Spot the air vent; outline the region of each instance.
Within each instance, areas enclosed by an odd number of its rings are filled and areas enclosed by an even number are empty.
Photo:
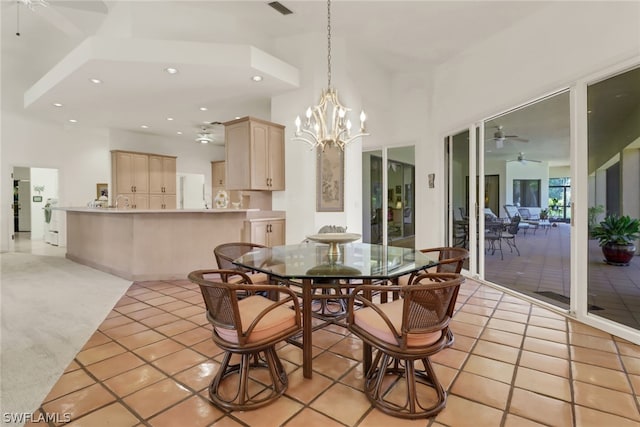
[[[286,15],[294,13],[293,12],[279,2],[278,1],[274,1],[267,4],[283,15]]]

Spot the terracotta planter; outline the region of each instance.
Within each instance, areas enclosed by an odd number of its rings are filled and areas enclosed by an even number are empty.
[[[608,243],[602,246],[602,251],[605,257],[605,261],[609,264],[614,265],[624,266],[628,265],[631,260],[635,254],[636,246],[632,244],[626,245],[620,245],[612,243]]]

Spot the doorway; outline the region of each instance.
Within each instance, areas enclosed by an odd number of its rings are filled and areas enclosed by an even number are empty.
[[[58,232],[58,226],[57,215],[51,215],[51,207],[56,205],[58,201],[58,169],[22,167],[14,167],[12,172],[13,184],[12,204],[14,217],[12,231],[14,240],[40,240],[57,245],[58,239],[53,242],[50,236],[55,236]]]

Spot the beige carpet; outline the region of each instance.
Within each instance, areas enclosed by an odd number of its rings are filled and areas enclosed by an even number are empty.
[[[30,413],[37,408],[69,363],[131,284],[125,280],[72,262],[61,257],[36,255],[23,253],[1,253],[0,288],[1,331],[0,340],[0,404],[2,413]]]

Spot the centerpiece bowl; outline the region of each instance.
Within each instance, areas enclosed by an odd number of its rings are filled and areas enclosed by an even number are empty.
[[[331,262],[336,262],[340,257],[340,249],[339,245],[353,242],[360,239],[362,235],[355,233],[320,233],[318,234],[308,235],[307,239],[320,243],[330,244],[329,245],[328,257]]]

